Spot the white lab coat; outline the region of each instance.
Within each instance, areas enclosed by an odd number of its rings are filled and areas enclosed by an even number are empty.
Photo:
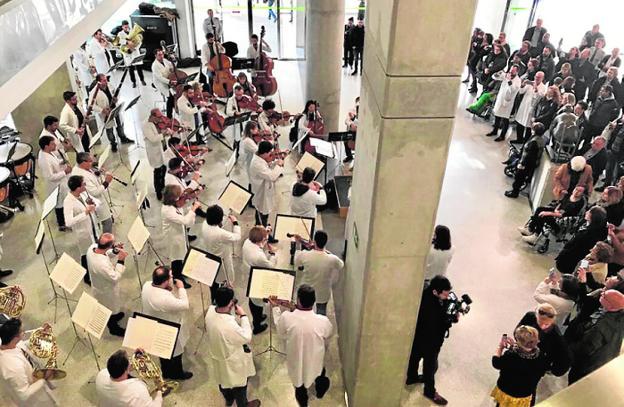
[[[252,203],[257,210],[264,215],[269,214],[274,207],[275,183],[283,172],[282,166],[275,165],[271,169],[271,165],[258,155],[254,155],[251,160],[249,170],[249,179],[254,195],[252,199]]]
[[[499,92],[497,96],[493,111],[495,116],[508,119],[510,117],[516,96],[521,85],[521,78],[517,76],[511,80],[511,85],[508,84],[509,80],[505,77],[502,82]]]
[[[99,43],[96,39],[92,38],[86,47],[87,53],[93,64],[96,68],[97,73],[101,73],[106,74],[110,67],[107,57],[108,50]]]
[[[64,136],[60,135],[58,131],[54,134],[43,128],[40,134],[39,139],[40,139],[44,136],[49,136],[55,138],[56,150],[51,153],[60,160],[67,160],[67,154],[63,142],[60,140],[64,140]]]
[[[97,248],[97,244],[92,244],[87,251],[87,261],[92,284],[92,288],[93,296],[103,305],[109,309],[115,314],[120,313],[122,304],[120,280],[125,269],[124,264],[118,262],[118,258],[116,256],[112,258],[105,254],[100,254],[93,251]]]
[[[103,222],[111,218],[111,210],[105,195],[107,192],[99,177],[94,174],[93,172],[85,170],[76,165],[72,169],[71,175],[79,175],[83,177],[86,184],[87,193],[92,197],[97,199],[99,203],[96,210],[96,215],[99,221]]]
[[[177,107],[179,114],[179,118],[180,122],[183,126],[188,128],[195,129],[195,116],[199,113],[205,111],[205,108],[200,108],[192,104],[185,95],[181,95],[177,101]],[[201,122],[201,119],[198,121]]]
[[[72,228],[72,234],[81,255],[86,255],[89,247],[94,243],[101,233],[99,229],[98,220],[95,211],[88,214],[85,211],[87,206],[81,202],[73,194],[69,193],[64,200],[63,207],[66,224],[66,226]],[[87,196],[83,192],[82,199],[86,202]],[[92,198],[97,207],[99,202],[94,198]],[[94,237],[94,229],[96,235]]]
[[[169,172],[165,173],[165,186],[172,185],[177,185],[181,187],[183,192],[187,189],[191,189],[195,190],[195,189],[199,188],[199,183],[194,180],[187,181]]]
[[[220,227],[211,225],[203,222],[201,232],[204,248],[210,253],[221,258],[223,267],[216,277],[216,282],[222,282],[228,280],[233,284],[235,278],[232,255],[232,244],[241,240],[241,230],[240,225],[234,225],[232,233]]]
[[[195,212],[191,210],[185,212],[183,208],[177,208],[171,205],[163,205],[161,208],[162,230],[163,234],[168,241],[168,251],[167,256],[171,261],[184,259],[188,246],[186,234],[186,227],[191,227],[195,222]]]
[[[254,59],[258,58],[258,49],[254,48],[254,46],[250,44],[247,50],[247,58]],[[266,53],[273,51],[267,42],[263,40],[262,43],[262,51]],[[258,47],[259,49],[259,45],[258,43]]]
[[[98,398],[98,405],[102,407],[157,407],[162,406],[162,393],[158,391],[153,400],[150,394],[147,385],[141,379],[135,378],[131,378],[121,381],[116,381],[112,380],[106,368],[100,371],[97,375],[95,381],[96,390]]]
[[[278,334],[286,340],[286,354],[288,373],[294,387],[299,387],[303,385],[307,388],[311,386],[316,378],[323,372],[326,341],[332,334],[333,330],[332,324],[326,316],[317,314],[312,310],[307,311],[296,309],[291,312],[282,313],[280,307],[273,307],[273,319],[276,325]]]
[[[168,59],[163,59],[163,62],[161,63],[156,59],[152,64],[153,84],[161,95],[166,99],[169,97],[170,93],[169,81],[168,76],[172,73],[174,68],[172,63]]]
[[[33,374],[34,369],[30,362],[24,355],[23,350],[28,352],[26,341],[20,341],[15,349],[0,350],[0,382],[5,401],[9,402],[8,406],[31,407],[41,407],[56,406],[57,402],[53,391],[45,380],[38,380],[34,379]]]
[[[162,142],[164,137],[158,132],[156,125],[149,121],[145,121],[142,128],[145,144],[146,153],[150,166],[155,169],[167,164],[165,160]]]
[[[88,86],[93,82],[94,78],[90,70],[89,58],[86,50],[80,49],[72,54],[74,71],[75,71],[78,78],[81,82],[81,88]]]
[[[519,89],[518,93],[524,95],[515,115],[515,121],[525,127],[531,126],[531,121],[533,117],[535,107],[541,98],[546,94],[547,88],[545,84],[541,83],[536,90],[534,86],[525,85]]]
[[[68,193],[68,188],[67,183],[68,177],[64,170],[67,167],[61,163],[60,159],[52,154],[40,150],[38,154],[38,163],[41,177],[45,180],[45,195],[44,199],[48,197],[57,186],[59,187],[59,196],[57,201],[56,208],[63,208],[63,202]]]
[[[69,140],[73,147],[76,152],[85,152],[81,142],[81,136],[75,133],[79,127],[79,122],[78,118],[68,103],[66,103],[63,108],[60,115],[59,122],[59,127],[69,139]],[[78,106],[84,117],[85,113],[83,109]]]
[[[258,123],[259,129],[263,131],[267,131],[267,130],[272,132],[275,130],[276,126],[272,124],[271,123],[265,111],[262,111],[258,116]]]
[[[327,196],[324,188],[317,192],[310,189],[300,196],[291,195],[291,201],[290,206],[292,215],[306,217],[311,217],[315,219],[317,215],[317,205],[325,205],[327,202]]]
[[[98,89],[100,85],[96,85],[91,91],[89,95],[89,104],[90,106],[95,97],[95,101],[92,106],[93,112],[95,112],[98,125],[98,128],[103,128],[107,117],[103,112],[104,109],[110,107],[110,104],[108,98],[102,89]],[[115,124],[115,120],[111,120],[105,128],[109,129],[113,128]]]
[[[179,324],[181,325],[173,356],[179,356],[184,352],[184,348],[190,336],[189,328],[186,322],[187,313],[190,307],[187,294],[185,288],[175,289],[172,291],[153,286],[151,282],[144,283],[141,296],[143,313],[155,317]]]
[[[324,251],[314,250],[305,250],[295,252],[294,265],[296,270],[299,270],[297,274],[298,278],[298,286],[305,284],[311,285],[315,289],[316,295],[316,303],[325,304],[331,299],[331,289],[332,285],[337,279],[339,271],[344,267],[344,262],[335,255]]]
[[[258,147],[253,138],[249,137],[244,137],[241,142],[240,149],[240,157],[246,172],[249,177],[249,170],[252,159],[256,152]]]
[[[247,383],[247,378],[256,374],[252,353],[245,353],[243,345],[251,343],[252,331],[248,316],[241,317],[239,325],[234,315],[216,312],[215,306],[211,305],[207,311],[205,318],[208,357],[212,368],[208,370],[212,373],[215,381],[224,388],[244,387]]]
[[[207,69],[207,65],[210,63],[211,57],[216,56],[217,52],[224,54],[225,50],[220,44],[218,49],[216,46],[215,47],[216,43],[213,43],[212,48],[212,54],[210,51],[209,46],[207,42],[202,45],[201,54],[201,70],[203,74],[207,76],[211,76],[213,74]]]
[[[249,272],[252,267],[274,268],[277,262],[277,257],[269,254],[262,248],[248,239],[246,239],[242,247],[242,267],[241,272]],[[261,300],[249,298],[257,306],[264,307],[265,303]]]

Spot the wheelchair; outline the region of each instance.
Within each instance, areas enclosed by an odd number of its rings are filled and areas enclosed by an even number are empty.
[[[547,252],[549,248],[551,239],[554,239],[558,243],[565,243],[584,225],[585,221],[584,215],[586,210],[587,205],[586,203],[577,216],[573,216],[563,217],[556,220],[556,228],[548,224],[544,225],[542,232],[538,237],[534,245],[535,250],[540,254],[543,254]]]

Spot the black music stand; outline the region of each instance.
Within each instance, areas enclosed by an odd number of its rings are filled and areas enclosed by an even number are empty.
[[[109,124],[117,119],[122,111],[125,104],[124,102],[121,102],[111,110],[105,122],[104,129],[106,129]],[[121,153],[121,149],[117,150],[120,162],[129,172],[131,168],[125,162]],[[127,72],[127,71],[123,73],[125,74]]]
[[[107,76],[109,74],[116,70],[120,69],[125,69],[124,60],[122,59],[110,67],[106,73]]]

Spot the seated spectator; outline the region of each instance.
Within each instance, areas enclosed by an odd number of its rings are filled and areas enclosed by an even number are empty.
[[[603,136],[598,136],[593,139],[590,145],[590,149],[585,152],[583,156],[586,160],[587,164],[591,166],[592,170],[592,176],[593,184],[595,185],[605,169],[607,164],[607,160],[608,154],[606,148],[606,140]]]
[[[556,231],[558,229],[557,220],[564,217],[575,216],[579,216],[581,211],[586,206],[586,199],[584,193],[585,189],[581,186],[577,186],[571,195],[566,195],[555,207],[549,206],[538,207],[528,222],[524,227],[517,228],[523,236],[522,240],[532,245],[536,242],[543,229],[544,225],[547,224]]]
[[[571,193],[576,186],[583,186],[587,195],[590,195],[593,190],[593,178],[591,166],[587,165],[584,157],[580,156],[575,156],[567,163],[561,165],[555,172],[553,183],[553,195],[555,200],[561,200],[566,195]]]
[[[560,106],[561,96],[559,89],[555,86],[549,86],[544,97],[540,99],[535,106],[533,119],[533,123],[538,122],[544,125],[545,129],[549,128]]]
[[[568,77],[573,77],[573,75],[572,68],[570,63],[566,62],[561,67],[559,71],[554,75],[553,80],[560,78],[563,80]]]
[[[579,118],[573,113],[574,109],[572,104],[567,104],[560,109],[551,124],[550,133],[553,148],[558,145],[575,147],[578,143],[580,136],[580,131],[577,123]],[[559,151],[555,150],[555,157]]]
[[[568,95],[565,101],[562,97],[562,105],[568,103],[574,105],[576,102],[576,98],[574,93],[576,80],[573,76],[567,76],[562,82],[559,86],[559,90],[564,96]],[[573,97],[574,99],[569,98]]]
[[[533,298],[540,304],[546,303],[551,305],[555,309],[557,314],[556,321],[557,326],[562,333],[567,327],[566,323],[567,319],[574,307],[579,294],[579,282],[577,277],[568,274],[562,275],[554,269],[549,274],[537,287],[534,293]]]
[[[604,48],[606,44],[605,38],[598,38],[595,42],[593,47],[590,48],[590,57],[589,62],[596,67],[597,67],[602,60],[606,55]]]
[[[608,274],[608,261],[612,258],[614,251],[612,247],[606,242],[599,241],[594,246],[584,260],[588,261],[587,267],[583,267],[582,261],[578,269],[579,273],[585,273],[587,284],[587,286],[592,289],[603,288]]]
[[[582,227],[565,245],[555,260],[556,267],[561,273],[568,274],[572,274],[576,269],[577,263],[586,256],[598,241],[606,240],[607,234],[606,209],[596,206],[585,212],[586,226]]]
[[[443,225],[437,225],[435,228],[431,246],[427,258],[425,273],[425,280],[429,280],[438,275],[446,276],[447,267],[450,263],[454,253],[454,248],[451,244],[451,237],[449,228]]]
[[[514,180],[511,190],[505,192],[505,196],[512,198],[517,198],[521,189],[525,184],[529,183],[535,170],[539,165],[545,144],[543,136],[545,131],[543,124],[538,122],[532,125],[532,136],[525,144],[514,175]]]
[[[479,71],[479,75],[478,75],[480,83],[484,85],[488,83],[494,74],[504,69],[506,65],[507,55],[500,44],[496,43],[493,46],[492,50],[485,58],[482,62]]]

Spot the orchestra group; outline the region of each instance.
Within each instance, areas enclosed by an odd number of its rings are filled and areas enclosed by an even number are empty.
[[[299,406],[308,406],[308,390],[314,383],[316,398],[322,398],[330,386],[324,362],[327,340],[335,330],[326,315],[332,287],[345,263],[326,249],[329,236],[319,228],[306,238],[296,235],[294,261],[296,284],[291,302],[273,296],[247,299],[250,318],[232,285],[253,267],[275,268],[277,243],[269,217],[277,212],[276,184],[283,181],[286,156],[307,153],[324,160],[309,140],[327,136],[319,104],[311,99],[299,115],[279,110],[273,97],[278,85],[271,73],[273,63],[266,53],[271,50],[262,33],[251,37],[247,56],[255,60],[256,69],[234,75],[221,42],[223,37],[221,22],[210,9],[203,28],[207,39],[202,48],[201,82],[187,81],[187,74],[177,69],[174,55],[165,47],[155,50],[151,76],[154,90],[149,88],[149,77],[134,60],[141,55],[141,30],[124,21],[114,40],[100,30],[72,56],[79,91],[67,91],[60,95],[66,103],[58,116],[46,115],[38,142],[37,168],[44,198],[59,189],[55,212],[59,238],[79,254],[75,259],[86,269],[84,289],[112,312],[107,324],[108,336],[125,337],[123,308],[180,325],[179,332],[171,358],[159,358],[162,380],[155,393],[150,394],[141,366],[155,365],[143,349],[115,351],[94,380],[100,406],[158,406],[173,387],[167,387],[166,381],[183,382],[194,376],[183,364],[192,330],[188,290],[199,289],[183,275],[184,260],[191,244],[219,258],[222,265],[210,289],[211,303],[205,314],[205,338],[197,356],[209,365],[209,376],[215,381],[227,405],[260,406],[260,400],[247,400],[247,380],[256,374],[251,338],[266,332],[271,319],[276,333],[285,340],[286,364]],[[109,169],[97,167],[100,146],[90,128],[91,115],[113,151],[125,155],[118,145],[140,142],[126,137],[122,115],[115,113],[126,72],[130,75],[132,87],[142,86],[158,95],[138,129],[153,175],[151,187],[160,204],[151,203],[151,211],[160,207],[161,231],[167,243],[149,280],[142,285],[140,309],[131,309],[131,294],[123,291],[121,281],[128,253],[118,234],[118,220],[111,207],[112,183],[126,184]],[[18,406],[55,406],[64,382],[55,379],[33,352],[33,331],[25,331],[18,314],[10,315],[0,327],[0,382],[5,396]],[[202,177],[202,165],[222,151],[229,135],[233,135],[237,165],[248,178],[247,188],[253,195],[249,205],[255,212],[255,225],[247,230],[227,208],[201,203],[199,199],[206,186]],[[289,215],[317,219],[317,207],[327,204],[328,196],[314,169],[307,167],[297,172],[297,179],[291,189]],[[280,129],[293,126],[299,146],[298,151],[280,150]],[[119,72],[110,73],[115,50],[121,50],[123,61]],[[349,131],[357,130],[357,99],[355,111],[350,112],[346,122]],[[236,267],[232,251],[241,252],[241,267]],[[36,335],[50,334],[54,327],[46,324]],[[190,235],[190,227],[200,223],[198,236]],[[245,114],[247,120],[224,124]],[[345,163],[354,159],[350,148]]]

